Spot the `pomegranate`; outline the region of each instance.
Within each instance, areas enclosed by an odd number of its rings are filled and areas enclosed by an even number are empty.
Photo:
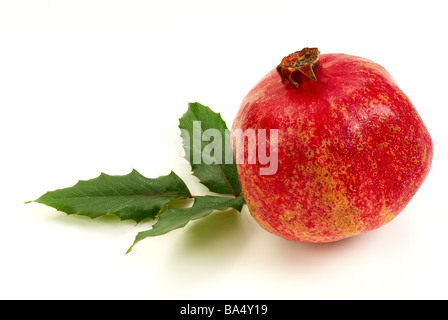
[[[277,152],[278,166],[274,174],[259,174],[265,163],[244,161],[237,164],[238,174],[244,197],[253,218],[266,230],[286,239],[304,242],[332,242],[373,230],[389,222],[402,211],[423,183],[430,170],[433,151],[432,141],[428,131],[410,100],[399,88],[387,71],[379,65],[365,58],[344,54],[320,54],[317,48],[305,48],[282,59],[281,63],[258,82],[243,100],[231,129],[240,131],[278,129],[277,141],[255,141],[273,147],[270,152]],[[246,159],[249,147],[246,139],[242,148],[236,149],[233,141],[234,156]]]

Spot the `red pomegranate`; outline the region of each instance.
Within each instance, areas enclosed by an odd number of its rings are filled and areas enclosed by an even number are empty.
[[[373,230],[389,222],[403,210],[422,184],[430,171],[433,149],[431,137],[415,108],[384,68],[370,60],[345,54],[320,54],[317,48],[307,48],[284,57],[278,67],[270,71],[245,97],[232,126],[232,130],[253,131],[279,129],[276,141],[269,136],[266,142],[257,141],[258,145],[266,143],[267,149],[277,153],[278,165],[274,174],[260,174],[260,170],[267,165],[258,161],[254,163],[247,162],[248,140],[241,149],[233,149],[235,158],[245,158],[246,162],[237,164],[239,178],[245,199],[252,216],[264,229],[286,239],[305,242],[328,242],[335,241]]]

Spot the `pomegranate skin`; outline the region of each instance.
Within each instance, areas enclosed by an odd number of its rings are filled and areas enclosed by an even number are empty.
[[[260,175],[260,168],[265,168],[266,164],[237,163],[238,175],[246,202],[251,215],[264,229],[285,239],[304,242],[332,242],[373,230],[391,221],[403,210],[422,184],[430,171],[433,152],[431,137],[421,118],[407,96],[401,91],[387,71],[379,65],[367,59],[344,54],[322,54],[314,72],[316,81],[294,73],[298,88],[280,77],[278,70],[272,69],[244,98],[231,128],[240,130],[278,129],[278,169],[273,175]],[[247,147],[238,152],[247,152]],[[237,150],[233,148],[235,159]]]

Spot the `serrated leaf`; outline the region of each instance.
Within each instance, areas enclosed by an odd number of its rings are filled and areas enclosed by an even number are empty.
[[[190,103],[187,111],[179,120],[179,128],[188,132],[188,140],[183,135],[183,144],[186,155],[186,159],[190,162],[194,175],[200,179],[201,183],[208,187],[210,191],[222,194],[230,194],[237,196],[241,194],[241,189],[237,173],[237,169],[231,153],[229,132],[226,124],[219,113],[213,112],[210,108],[199,103]],[[207,136],[208,129],[215,129],[215,132],[219,132],[222,143],[220,150],[210,149],[210,157],[215,159],[204,159],[204,156],[208,158],[208,153],[203,151],[213,138]],[[215,151],[220,151],[220,157],[216,156]],[[195,122],[200,122],[200,126],[195,126]],[[210,164],[205,161],[211,161],[215,162]],[[199,127],[201,132],[197,132]]]
[[[40,203],[47,205],[69,214],[75,214],[88,216],[92,218],[96,218],[108,214],[113,214],[118,216],[122,220],[131,219],[137,222],[147,218],[154,218],[162,208],[174,199],[185,199],[190,197],[190,191],[182,180],[173,172],[168,175],[159,177],[154,179],[144,177],[134,169],[129,175],[119,175],[113,176],[102,173],[99,177],[90,180],[80,181],[75,185],[71,187],[48,192],[34,201]]]
[[[159,216],[158,221],[153,225],[152,229],[138,233],[133,244],[126,253],[131,251],[134,246],[140,241],[147,237],[158,236],[166,233],[175,229],[184,227],[189,221],[201,218],[209,214],[215,210],[225,210],[231,208],[241,211],[242,207],[244,203],[244,199],[242,195],[235,198],[212,196],[198,197],[194,199],[194,203],[191,207],[183,208],[176,208],[168,205],[167,210]]]

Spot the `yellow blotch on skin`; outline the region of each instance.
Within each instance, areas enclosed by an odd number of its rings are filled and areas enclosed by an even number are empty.
[[[307,181],[305,188],[305,193],[309,194],[306,203],[302,204],[297,204],[294,211],[286,210],[279,220],[283,225],[283,231],[289,223],[293,225],[292,232],[304,241],[312,241],[316,237],[320,230],[332,230],[342,238],[363,232],[363,225],[354,217],[355,213],[353,210],[354,206],[350,202],[346,195],[348,190],[338,178],[333,175],[326,169],[317,166],[307,168],[307,172],[317,178]],[[309,213],[309,208],[320,208],[320,213]],[[310,220],[315,224],[314,228],[310,228],[307,224]],[[311,199],[317,199],[312,195],[315,195],[322,200],[316,203]],[[348,166],[343,166],[341,171],[345,174]]]
[[[385,206],[383,206],[383,210],[380,213],[380,217],[382,218],[383,222],[383,224],[385,224],[391,221],[395,218],[395,214],[392,213],[390,209]]]
[[[390,99],[388,95],[383,93],[380,93],[378,96],[379,99],[385,102],[388,102]]]

